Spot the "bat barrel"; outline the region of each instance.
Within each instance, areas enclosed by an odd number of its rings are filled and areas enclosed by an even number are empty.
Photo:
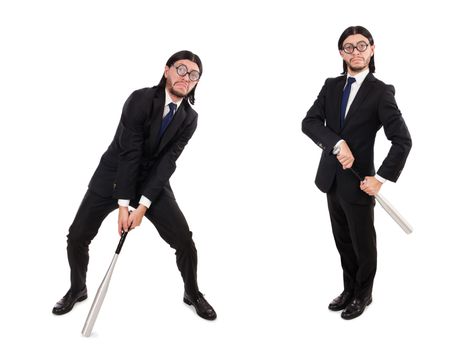
[[[374,197],[380,204],[383,208],[393,219],[403,230],[404,232],[408,234],[412,233],[413,229],[412,227],[405,219],[382,195],[378,193]],[[350,170],[353,174],[359,181],[363,181],[365,178],[361,176],[361,174],[352,167]]]
[[[413,232],[413,228],[398,211],[387,201],[385,197],[378,193],[375,196],[376,199],[380,204],[386,211],[403,230],[405,233],[409,234]]]
[[[92,305],[89,312],[82,331],[82,335],[86,337],[90,336],[96,320],[103,302],[106,295],[107,291],[117,259],[127,236],[128,232],[123,231],[119,242],[113,258],[106,274],[97,292]]]
[[[82,331],[82,335],[86,337],[90,336],[93,328],[101,307],[105,298],[112,275],[116,262],[117,262],[118,254],[115,254],[106,274],[97,292],[92,305],[89,312]]]

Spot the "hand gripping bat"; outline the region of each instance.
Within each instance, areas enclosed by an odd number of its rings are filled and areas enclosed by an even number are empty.
[[[378,193],[374,196],[378,202],[382,207],[391,217],[403,230],[404,232],[408,234],[412,233],[413,229],[411,225],[407,221],[391,204],[383,195]],[[355,177],[361,181],[365,179],[354,169],[350,167],[351,172],[355,175]]]

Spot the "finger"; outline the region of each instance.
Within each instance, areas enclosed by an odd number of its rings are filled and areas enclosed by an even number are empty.
[[[140,220],[137,219],[139,218],[135,218],[132,224],[132,227],[135,228],[139,226],[140,224]]]
[[[129,218],[125,219],[124,218],[122,225],[122,229],[125,231],[123,232],[128,232],[129,224],[128,220]]]
[[[134,228],[134,225],[133,224],[135,220],[133,219],[135,219],[133,215],[131,215],[129,216],[128,225],[128,229],[130,229]]]
[[[125,219],[121,219],[120,221],[119,219],[118,230],[119,235],[122,235],[122,232],[125,231],[126,231],[126,223],[125,225],[126,220]]]
[[[339,154],[337,157],[339,161],[341,161],[346,159],[349,157],[345,154]]]

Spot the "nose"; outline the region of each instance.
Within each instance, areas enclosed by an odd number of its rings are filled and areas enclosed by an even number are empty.
[[[352,53],[352,55],[361,55],[361,53],[356,46],[355,48],[354,46]]]

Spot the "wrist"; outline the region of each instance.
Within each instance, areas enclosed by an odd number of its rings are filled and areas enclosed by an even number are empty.
[[[137,210],[142,211],[145,213],[146,212],[148,208],[144,205],[143,204],[139,204],[138,208],[137,209]]]
[[[337,155],[340,153],[341,149],[341,144],[345,141],[341,139],[341,140],[337,142],[335,146],[333,147],[332,154]]]
[[[126,199],[118,199],[118,205],[124,207],[128,207],[130,203],[130,200]]]

